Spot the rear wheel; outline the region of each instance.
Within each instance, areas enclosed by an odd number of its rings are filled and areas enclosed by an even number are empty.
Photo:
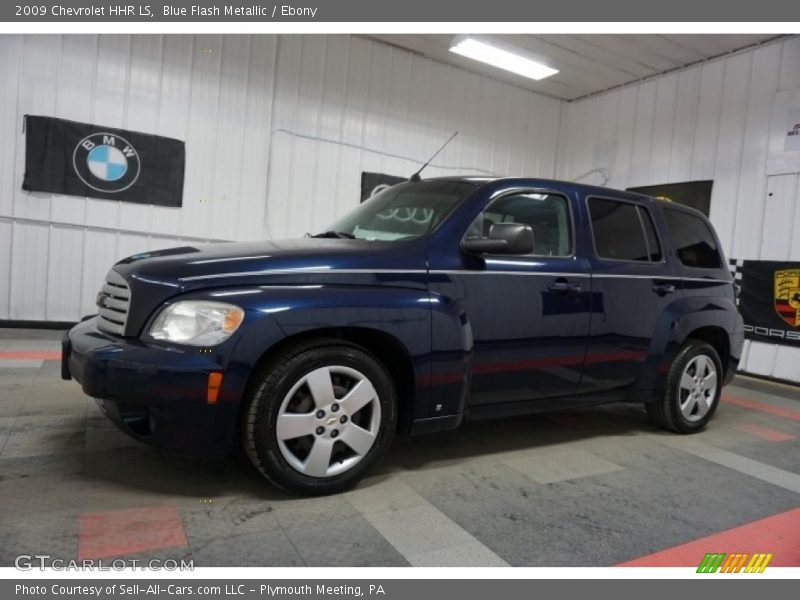
[[[261,372],[246,405],[243,432],[244,447],[251,461],[266,478],[289,492],[304,494],[325,494],[339,492],[352,486],[381,459],[391,442],[396,424],[396,401],[393,383],[382,364],[363,348],[336,340],[322,340],[294,347],[281,359]]]
[[[666,388],[661,398],[646,405],[647,411],[652,420],[661,427],[680,433],[691,433],[702,429],[712,417],[718,406],[721,394],[722,366],[718,353],[710,344],[697,340],[689,340],[681,349],[670,367],[666,383]]]

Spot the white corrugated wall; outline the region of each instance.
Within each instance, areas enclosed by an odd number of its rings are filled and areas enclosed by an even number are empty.
[[[572,179],[594,170],[584,181],[618,188],[706,179],[714,179],[710,217],[722,241],[727,256],[741,259],[800,260],[800,187],[789,180],[782,207],[767,203],[767,163],[775,97],[778,91],[800,89],[800,38],[795,37],[567,105],[564,113],[557,173],[560,178]],[[747,341],[742,369],[757,374],[800,382],[800,349]]]
[[[461,132],[426,174],[489,173],[574,179],[587,173],[585,181],[619,187],[714,178],[712,217],[730,257],[800,260],[800,197],[779,212],[765,204],[767,155],[773,99],[777,91],[800,88],[800,39],[795,37],[568,105],[377,42],[353,36],[130,36],[0,36],[0,319],[73,320],[93,310],[93,298],[111,262],[133,253],[182,243],[286,237],[320,229],[358,202],[361,170],[409,174],[455,130]],[[184,208],[174,209],[21,191],[24,162],[23,114],[49,115],[176,137],[188,142]],[[764,375],[800,381],[800,350],[748,342],[743,368]]]
[[[360,171],[376,171],[399,175],[411,175],[455,130],[460,133],[425,172],[426,176],[462,174],[493,174],[554,176],[560,112],[563,103],[454,68],[391,46],[357,37],[331,36],[281,37],[277,66],[266,226],[271,237],[294,236],[319,229],[353,205],[360,196]]]
[[[21,36],[0,35],[0,242],[0,320],[74,320],[94,310],[94,298],[108,268],[117,259],[142,251],[185,243],[288,237],[320,229],[359,202],[361,170],[374,170],[409,176],[455,129],[461,133],[437,159],[426,175],[484,172],[553,177],[562,103],[380,43],[352,36],[182,35],[154,36],[41,35]],[[24,162],[23,114],[54,116],[185,139],[187,156],[183,208],[177,209],[21,191]]]

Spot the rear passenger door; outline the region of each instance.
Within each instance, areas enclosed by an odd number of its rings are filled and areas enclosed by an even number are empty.
[[[589,244],[593,302],[587,353],[579,392],[588,393],[627,387],[639,378],[647,365],[658,359],[648,355],[652,340],[659,327],[669,326],[667,310],[670,304],[680,300],[682,294],[680,274],[674,265],[667,261],[654,221],[651,201],[636,201],[620,198],[589,196],[585,201],[591,239]]]

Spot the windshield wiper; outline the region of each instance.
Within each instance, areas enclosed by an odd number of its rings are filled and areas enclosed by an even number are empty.
[[[316,238],[325,238],[348,239],[355,239],[354,235],[350,233],[335,231],[326,231],[309,237]]]

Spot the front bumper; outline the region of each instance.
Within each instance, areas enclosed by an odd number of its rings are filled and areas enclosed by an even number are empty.
[[[78,324],[65,335],[62,341],[62,378],[78,380],[86,394],[95,398],[103,411],[120,429],[138,440],[181,453],[211,457],[222,457],[234,447],[241,386],[237,374],[228,375],[224,360],[216,354],[202,352],[198,349],[182,349],[149,345],[138,340],[113,336],[98,330],[95,317]],[[207,400],[208,375],[213,372],[223,372],[223,383],[216,403],[210,404]]]

